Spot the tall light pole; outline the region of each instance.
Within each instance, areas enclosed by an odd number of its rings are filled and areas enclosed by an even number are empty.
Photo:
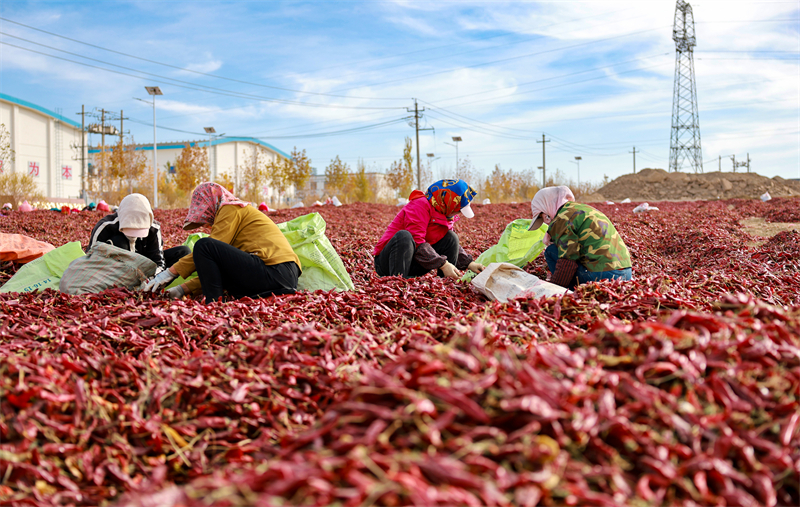
[[[580,156],[575,156],[575,162],[573,162],[577,164],[577,177],[578,187],[580,187],[580,162],[583,158]]]
[[[146,86],[147,93],[152,96],[153,112],[153,126],[154,130],[153,147],[153,166],[154,171],[153,180],[154,197],[153,206],[154,209],[158,207],[158,198],[157,181],[158,173],[157,152],[156,129],[156,112],[155,105],[156,101],[155,99],[157,95],[164,95],[158,86],[150,87],[151,86]]]
[[[456,173],[458,173],[459,164],[458,147],[458,143],[462,141],[462,138],[459,136],[453,136],[452,139],[456,144],[453,144],[445,142],[445,144],[447,144],[456,148]]]

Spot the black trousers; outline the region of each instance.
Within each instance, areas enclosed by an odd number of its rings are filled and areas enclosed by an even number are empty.
[[[416,251],[416,245],[410,232],[406,230],[400,230],[392,237],[375,259],[374,263],[376,271],[379,276],[403,276],[403,278],[412,278],[422,276],[431,271],[414,260],[414,255]],[[440,241],[431,245],[437,254],[444,255],[451,264],[456,265],[458,259],[459,247],[458,236],[452,231],[448,231]],[[441,270],[436,270],[439,277],[443,276]]]
[[[225,289],[236,298],[248,296],[253,297],[276,293],[293,293],[297,288],[297,282],[301,271],[294,261],[273,265],[266,265],[257,255],[248,253],[221,241],[206,237],[197,241],[194,247],[193,256],[195,265],[201,284],[206,303],[220,300]]]
[[[165,263],[165,267],[168,268],[175,264],[179,259],[193,252],[189,247],[182,245],[163,250],[163,254]],[[127,238],[123,234],[118,234],[111,237],[111,242],[113,245],[126,250],[130,250],[130,244]]]
[[[166,267],[168,268],[175,264],[181,258],[193,252],[188,246],[181,245],[167,249],[163,252],[165,260]]]

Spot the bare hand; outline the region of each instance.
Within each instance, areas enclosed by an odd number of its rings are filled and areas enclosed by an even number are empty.
[[[468,269],[476,274],[482,272],[485,268],[485,266],[479,263],[473,261],[469,264]]]
[[[452,264],[447,262],[440,268],[445,277],[452,278],[450,279],[456,280],[460,279],[462,275],[460,271]]]

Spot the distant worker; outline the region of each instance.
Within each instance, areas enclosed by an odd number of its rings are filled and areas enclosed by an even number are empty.
[[[395,217],[373,251],[375,268],[378,276],[401,276],[405,278],[420,277],[433,270],[442,276],[457,280],[462,276],[461,270],[468,269],[476,273],[481,272],[485,267],[478,263],[461,247],[458,236],[452,229],[460,213],[467,218],[475,217],[470,204],[476,193],[464,180],[447,179],[439,181],[431,185],[425,193],[415,189],[409,197],[409,201]]]
[[[33,210],[32,206],[29,204],[27,200],[25,200],[21,205],[20,203],[19,210],[21,212],[29,212]]]
[[[109,243],[120,248],[140,254],[152,260],[157,265],[157,273],[175,264],[181,257],[191,253],[191,248],[182,245],[164,250],[160,224],[155,220],[149,201],[144,195],[134,193],[123,198],[117,211],[107,215],[98,221],[92,230],[87,250],[97,243]]]
[[[286,238],[273,221],[262,212],[242,201],[218,184],[207,181],[197,186],[192,194],[190,206],[183,226],[184,230],[193,230],[203,226],[211,226],[210,236],[198,240],[195,244],[193,253],[184,257],[172,267],[157,275],[149,281],[144,290],[154,292],[160,291],[180,275],[186,278],[196,271],[198,276],[168,291],[170,297],[176,298],[202,291],[207,304],[221,299],[225,290],[235,298],[247,297],[263,297],[274,294],[288,294],[296,291],[301,269],[300,261]]]
[[[537,230],[544,224],[548,224],[548,230],[543,240],[547,246],[544,252],[546,263],[551,274],[550,281],[563,287],[571,289],[579,284],[605,279],[630,280],[632,271],[630,255],[624,242],[612,223],[602,212],[588,205],[574,202],[574,195],[568,187],[563,186],[545,188],[538,191],[531,201],[533,220],[529,230]]]

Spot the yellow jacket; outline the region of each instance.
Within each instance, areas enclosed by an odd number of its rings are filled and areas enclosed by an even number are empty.
[[[274,265],[286,262],[293,261],[301,268],[300,261],[283,234],[271,219],[262,212],[251,206],[222,205],[217,213],[211,230],[210,237],[228,244],[245,252],[256,254],[267,265]],[[196,271],[193,254],[189,254],[178,261],[173,267],[185,279]],[[196,293],[200,291],[201,285],[199,277],[185,282],[184,287],[187,293]]]

